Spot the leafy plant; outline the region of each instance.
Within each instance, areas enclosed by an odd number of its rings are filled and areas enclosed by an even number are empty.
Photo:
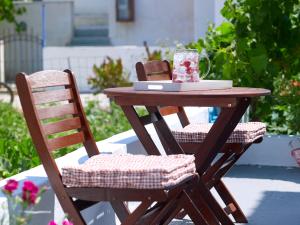
[[[0,3],[0,24],[1,22],[2,21],[6,21],[10,23],[13,23],[16,27],[17,31],[21,31],[22,30],[22,26],[21,23],[16,20],[16,16],[19,15],[21,15],[26,12],[26,9],[24,7],[18,8],[16,8],[12,0],[1,0]]]
[[[299,109],[300,102],[299,93],[299,87],[292,85],[293,81],[300,81],[300,75],[300,4],[299,0],[230,0],[226,0],[221,13],[228,20],[217,27],[210,26],[205,39],[200,39],[195,43],[188,44],[188,48],[196,48],[200,51],[204,48],[209,54],[212,64],[210,79],[232,79],[235,86],[241,86],[258,87],[270,89],[273,93],[271,97],[262,98],[252,104],[252,118],[264,121],[269,124],[269,131],[278,133],[289,134],[300,134],[299,122],[300,118]]]
[[[62,223],[62,225],[72,225],[74,224],[67,219],[64,219]],[[50,225],[58,225],[55,221],[51,221],[47,224]]]
[[[131,129],[131,126],[128,121],[120,107],[113,102],[111,104],[110,111],[99,110],[98,101],[90,101],[85,109],[88,120],[91,126],[92,133],[94,134],[95,140],[102,140],[110,137],[114,135]],[[139,114],[144,114],[145,110],[141,108],[137,110]]]
[[[9,104],[0,101],[0,179],[8,177],[41,164],[28,131],[27,126],[22,114],[15,109]],[[85,110],[91,129],[96,141],[99,141],[111,137],[111,136],[125,131],[131,129],[130,125],[122,111],[118,106],[113,103],[111,104],[111,108],[106,111],[100,109],[99,102],[95,101],[90,101],[85,109]],[[79,145],[75,145],[60,150],[54,153],[55,158],[62,156],[80,147]],[[145,110],[139,108],[138,113],[145,114]]]
[[[15,174],[19,173],[24,170],[28,169],[39,164],[39,159],[37,155],[30,136],[24,119],[22,115],[15,109],[11,105],[7,103],[0,102],[0,167],[0,177],[8,177]]]
[[[147,54],[147,60],[150,61],[157,60],[161,60],[162,56],[162,54],[161,50],[155,50],[152,52],[151,53],[148,45],[146,41],[144,41],[144,44],[143,42],[145,49],[145,50]]]
[[[95,65],[93,67],[94,75],[95,76],[88,79],[88,82],[96,92],[96,93],[100,93],[101,92],[106,88],[108,88],[120,86],[128,86],[132,83],[129,82],[129,74],[124,72],[124,70],[121,59],[114,60],[110,57],[106,57],[104,61],[99,67]]]

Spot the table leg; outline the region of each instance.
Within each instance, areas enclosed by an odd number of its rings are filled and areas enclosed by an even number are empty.
[[[143,145],[145,149],[149,155],[160,155],[160,153],[157,147],[153,141],[147,130],[144,126],[144,125],[141,121],[133,106],[121,106],[127,118],[135,132],[139,139]]]
[[[213,161],[217,155],[223,147],[233,131],[237,125],[244,114],[250,103],[250,98],[242,98],[238,100],[236,106],[231,108],[223,108],[215,123],[213,125],[200,147],[198,149],[195,155],[196,159],[196,164],[197,170],[200,176],[204,174],[210,166]]]

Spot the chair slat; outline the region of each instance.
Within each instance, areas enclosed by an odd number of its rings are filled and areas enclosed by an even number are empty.
[[[62,90],[57,90],[41,92],[37,92],[33,93],[33,99],[35,104],[40,104],[53,102],[60,101],[69,100],[73,99],[73,95],[71,89],[60,89]]]
[[[159,110],[161,114],[162,115],[164,116],[172,114],[177,113],[179,112],[179,108],[174,106],[167,106],[165,107],[161,107]]]
[[[164,73],[168,73],[169,71],[168,64],[163,62],[164,61],[151,61],[144,64],[145,73],[148,74],[152,74],[158,72],[162,73],[161,71],[165,71]]]
[[[45,134],[48,135],[62,132],[72,130],[81,128],[81,122],[79,117],[77,117],[73,118],[67,119],[57,122],[43,125],[43,129]]]
[[[147,74],[147,80],[149,81],[153,81],[166,80],[170,80],[170,78],[169,74],[165,73],[161,73],[163,74],[157,74],[151,75]]]
[[[73,103],[68,103],[70,104],[66,104],[52,107],[38,109],[38,112],[37,112],[39,119],[47,119],[57,117],[61,117],[65,115],[73,115],[78,113],[78,111],[76,105]]]
[[[83,143],[85,139],[84,136],[83,132],[79,132],[73,134],[61,137],[50,139],[48,140],[49,150],[52,151],[63,148],[69,146],[81,143]]]
[[[69,74],[61,71],[49,70],[45,70],[47,71],[43,71],[35,73],[30,76],[27,77],[29,83],[32,89],[33,88],[41,88],[46,87],[61,86],[70,85],[71,83]]]

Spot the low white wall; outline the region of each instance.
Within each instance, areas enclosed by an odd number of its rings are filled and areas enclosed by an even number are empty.
[[[265,135],[262,143],[257,144],[253,144],[241,158],[237,163],[241,165],[252,165],[273,166],[294,167],[298,166],[294,159],[291,155],[291,148],[289,144],[292,140],[296,140],[300,136],[286,135]]]
[[[27,12],[20,16],[16,16],[18,21],[24,21],[27,25],[28,31],[33,30],[36,35],[42,37],[42,5],[45,4],[45,18],[46,40],[46,46],[63,46],[69,44],[73,35],[73,1],[69,0],[64,0],[62,1],[54,1],[32,2],[15,2],[14,4],[18,7],[25,7]],[[14,32],[14,26],[3,21],[0,26],[0,31],[2,34],[5,30],[9,29]]]
[[[91,90],[87,82],[88,77],[93,76],[93,65],[101,65],[104,59],[108,56],[114,59],[121,58],[125,71],[130,74],[130,78],[132,81],[136,80],[135,64],[139,61],[143,61],[146,57],[145,47],[129,46],[117,46],[115,47],[109,46],[107,47],[48,47],[44,48],[43,55],[44,65],[44,69],[50,69],[63,70],[69,68],[75,72],[76,78],[79,85],[79,90],[85,92]],[[152,47],[151,50],[156,49],[156,47]]]

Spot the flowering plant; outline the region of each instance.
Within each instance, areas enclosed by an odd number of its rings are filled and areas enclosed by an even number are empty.
[[[18,189],[19,184],[16,180],[10,179],[3,188],[2,191],[7,197],[10,212],[9,215],[15,215],[9,217],[9,225],[23,225],[28,224],[31,219],[32,211],[34,207],[40,200],[42,194],[47,190],[44,187],[40,189],[31,181],[24,181],[22,189],[22,197],[17,196],[13,196],[14,191]],[[0,221],[4,221],[3,217]]]
[[[62,223],[62,225],[72,225],[74,224],[67,219],[64,219]],[[55,221],[51,221],[47,224],[50,225],[58,225]]]

